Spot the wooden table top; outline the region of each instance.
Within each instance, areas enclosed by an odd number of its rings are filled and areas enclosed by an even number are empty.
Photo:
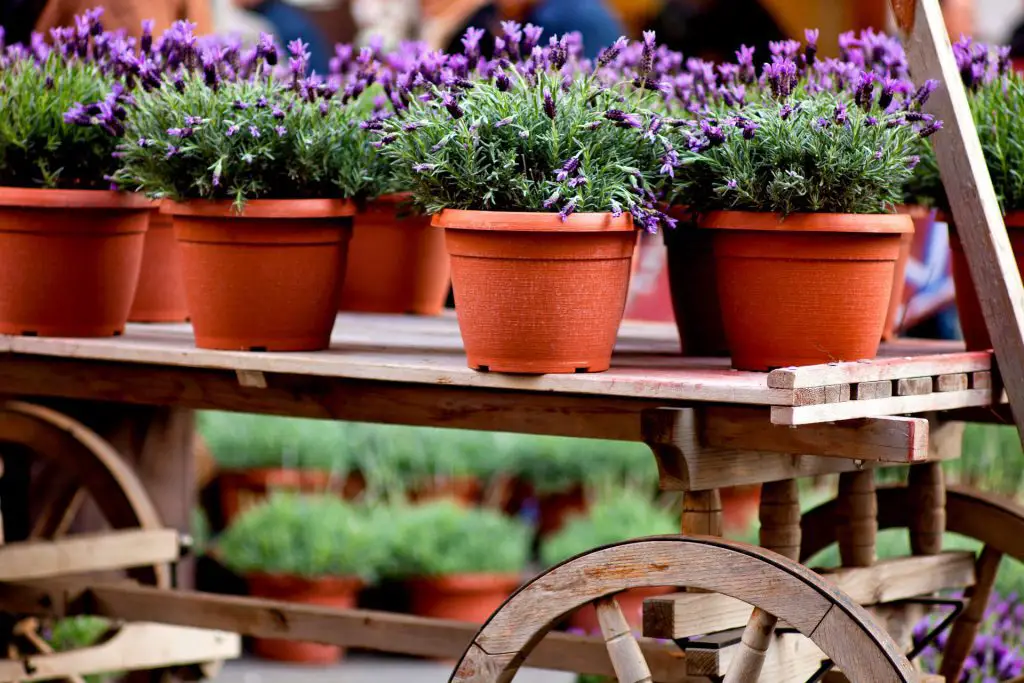
[[[477,372],[467,367],[457,323],[452,313],[436,317],[339,314],[329,350],[319,352],[261,353],[195,349],[191,325],[129,325],[124,336],[114,338],[70,339],[0,336],[0,353],[136,364],[362,380],[626,398],[671,402],[696,401],[755,405],[798,406],[807,403],[806,389],[881,378],[937,374],[936,361],[945,373],[990,369],[989,353],[964,353],[959,343],[919,340],[884,345],[879,357],[894,357],[900,360],[832,364],[764,373],[731,370],[728,358],[686,358],[678,355],[679,343],[675,326],[670,324],[627,321],[621,327],[611,370],[603,373],[529,376]]]

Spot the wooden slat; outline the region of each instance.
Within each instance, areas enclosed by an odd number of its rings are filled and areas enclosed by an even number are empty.
[[[766,651],[759,678],[753,677],[736,679],[742,681],[805,681],[819,668],[822,661],[827,658],[815,644],[800,634],[788,633],[774,635]],[[723,677],[733,668],[740,651],[740,644],[734,644],[715,649],[687,648],[687,672],[693,676]]]
[[[794,390],[794,398],[793,405],[809,405],[827,403],[833,403],[851,400],[851,388],[849,384],[839,384],[821,387],[812,387]]]
[[[869,567],[822,570],[821,574],[859,604],[871,606],[912,598],[942,590],[970,587],[974,582],[974,555],[968,552],[948,552],[933,556],[912,556],[880,561]],[[644,635],[654,638],[683,638],[743,627],[750,615],[750,605],[741,601],[721,594],[694,594],[685,592],[647,598],[644,603]]]
[[[928,420],[920,418],[882,417],[853,422],[811,425],[797,429],[771,424],[769,412],[764,409],[733,407],[718,407],[698,411],[701,445],[709,448],[766,451],[796,454],[804,454],[895,462],[912,462],[928,459]]]
[[[998,358],[1002,381],[1011,400],[1020,436],[1024,436],[1024,290],[962,82],[950,44],[939,0],[900,0],[893,3],[902,30],[909,35],[906,54],[914,80],[937,79],[941,85],[929,100],[928,109],[944,122],[945,129],[935,136],[933,147],[984,317]]]
[[[144,586],[115,584],[86,587],[80,582],[51,581],[46,583],[0,585],[0,602],[5,608],[42,616],[84,613],[116,619],[135,620],[158,618],[164,623],[222,630],[253,636],[318,642],[363,649],[449,659],[459,659],[481,627],[477,624],[366,610],[343,610],[285,602],[187,591],[167,591]],[[550,632],[537,646],[527,660],[527,665],[548,669],[610,676],[614,673],[602,638]],[[673,645],[642,639],[638,642],[655,680],[660,683],[696,683],[685,674],[684,655]]]
[[[0,546],[0,581],[22,581],[65,575],[105,571],[169,563],[178,559],[180,552],[178,531],[171,529],[143,530],[132,529],[75,535],[55,541],[31,541],[11,543]]]
[[[889,380],[965,372],[988,371],[992,368],[991,353],[984,351],[949,354],[895,357],[790,368],[775,369],[768,374],[768,386],[781,389],[794,389],[839,384]]]
[[[995,401],[991,389],[971,389],[966,391],[905,396],[840,403],[798,407],[780,406],[771,408],[771,420],[774,424],[785,425],[802,425],[879,416],[908,414],[992,405]]]

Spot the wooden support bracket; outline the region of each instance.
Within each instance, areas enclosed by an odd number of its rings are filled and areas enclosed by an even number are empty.
[[[1019,434],[1024,436],[1024,362],[1024,290],[966,96],[957,67],[938,0],[891,0],[900,28],[909,35],[907,54],[911,75],[918,82],[936,78],[941,85],[928,101],[928,109],[944,122],[945,129],[933,138],[936,158],[981,307],[998,359],[1003,381],[1014,412]]]

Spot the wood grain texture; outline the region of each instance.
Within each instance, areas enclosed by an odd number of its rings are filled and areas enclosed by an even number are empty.
[[[760,670],[760,677],[755,676],[738,680],[747,681],[806,681],[820,667],[822,660],[827,658],[815,644],[800,634],[787,633],[773,635]],[[685,648],[687,655],[687,672],[695,676],[706,676],[715,679],[725,676],[728,681],[727,672],[732,671],[741,649],[741,643],[713,649],[693,649]]]
[[[906,378],[895,380],[896,386],[896,395],[901,396],[915,396],[929,394],[933,392],[933,378],[929,376],[927,377],[920,377]]]
[[[822,570],[821,575],[835,585],[853,600],[862,605],[874,605],[926,595],[941,590],[962,588],[973,585],[975,581],[973,552],[944,552],[936,555],[899,557],[885,560],[866,567],[846,567],[833,570]]]
[[[877,381],[868,381],[856,383],[852,385],[852,400],[865,400],[883,398],[887,398],[893,395],[892,380],[879,380]]]
[[[177,560],[180,554],[178,531],[170,529],[130,529],[89,534],[78,534],[59,540],[36,540],[0,545],[0,581],[26,581],[72,574],[81,574],[164,564]]]
[[[600,627],[618,683],[652,683],[652,676],[639,645],[632,633],[631,628],[620,607],[613,596],[607,596],[597,600],[594,604]]]
[[[928,101],[928,110],[944,122],[945,130],[935,137],[933,147],[972,277],[1002,372],[1002,380],[1013,405],[1018,406],[1016,418],[1019,429],[1024,424],[1024,290],[963,86],[957,67],[938,0],[916,0],[912,27],[906,49],[911,74],[917,82],[935,78],[941,85]],[[903,11],[903,19],[910,19],[909,12]]]
[[[908,477],[908,503],[915,512],[911,519],[910,530],[911,551],[917,555],[933,555],[940,552],[946,527],[946,501],[944,473],[940,463],[927,463],[911,467]]]

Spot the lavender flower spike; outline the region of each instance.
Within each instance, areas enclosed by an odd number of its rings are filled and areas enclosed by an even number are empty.
[[[549,89],[545,87],[543,91],[543,104],[544,110],[548,117],[554,120],[556,117],[557,112],[555,102]]]
[[[473,27],[469,27],[461,40],[466,56],[470,61],[474,61],[480,57],[480,41],[485,34],[485,30]]]
[[[620,36],[613,45],[602,50],[597,59],[597,67],[602,68],[615,60],[628,45],[628,41],[624,36]]]
[[[807,29],[805,32],[805,37],[806,45],[804,55],[805,64],[810,65],[814,63],[818,49],[818,41],[820,34],[820,29]]]

